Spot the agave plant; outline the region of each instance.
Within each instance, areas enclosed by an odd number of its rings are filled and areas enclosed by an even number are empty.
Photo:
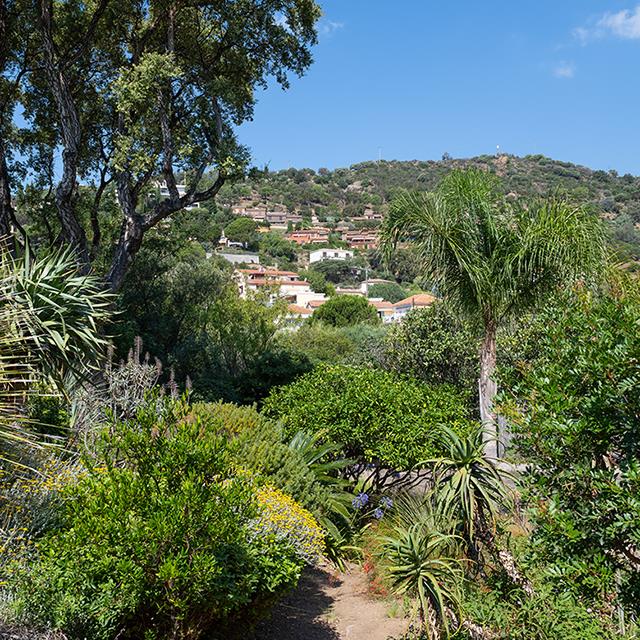
[[[438,639],[443,634],[449,638],[451,619],[461,619],[460,610],[460,587],[463,577],[460,561],[452,555],[456,547],[457,537],[442,533],[421,522],[407,526],[399,521],[393,528],[390,534],[382,538],[381,553],[386,563],[386,570],[391,580],[393,591],[398,595],[406,594],[418,599],[421,626],[430,640]]]
[[[474,430],[465,437],[460,436],[450,429],[442,427],[441,445],[448,452],[444,457],[426,462],[434,464],[435,486],[435,498],[441,510],[458,519],[463,536],[473,557],[479,558],[478,541],[482,542],[494,556],[510,579],[529,595],[533,595],[533,587],[526,577],[521,573],[514,558],[507,550],[497,548],[495,534],[499,513],[512,511],[511,495],[504,481],[512,475],[508,472],[497,468],[495,461],[485,456],[483,434],[480,429]]]

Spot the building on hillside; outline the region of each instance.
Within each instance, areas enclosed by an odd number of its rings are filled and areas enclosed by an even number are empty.
[[[326,260],[347,260],[353,258],[353,251],[341,249],[318,249],[310,252],[309,257],[309,263],[311,264]]]
[[[221,236],[218,241],[218,245],[224,247],[230,247],[245,248],[243,243],[229,240],[226,236],[223,229]]]
[[[408,314],[412,309],[429,307],[437,300],[433,295],[426,293],[421,294],[417,294],[395,303],[394,307],[395,311],[394,316],[394,320],[400,320]]]
[[[369,289],[372,286],[378,284],[395,284],[395,281],[384,279],[376,278],[372,278],[363,281],[360,285],[360,287],[363,293],[368,295]]]
[[[241,297],[246,298],[249,291],[268,291],[272,300],[283,298],[291,303],[306,307],[311,300],[324,300],[326,295],[313,292],[308,282],[302,280],[298,273],[261,266],[257,268],[236,270],[235,275]]]
[[[287,225],[288,216],[287,212],[275,211],[267,211],[265,216],[266,222],[272,225]]]
[[[170,198],[170,194],[169,189],[166,183],[163,181],[156,184],[159,190],[159,194],[162,199],[166,199]],[[187,189],[186,185],[182,184],[177,184],[178,196],[183,197],[186,193]],[[187,210],[197,209],[200,208],[200,203],[194,203],[190,205],[183,208]]]
[[[241,253],[217,252],[214,254],[207,254],[207,257],[211,257],[213,255],[217,255],[223,258],[227,261],[233,264],[239,265],[240,264],[251,264],[260,265],[260,259],[258,254],[248,253]]]
[[[287,309],[286,323],[290,328],[295,329],[299,327],[301,323],[313,314],[313,309],[296,304],[290,303]]]
[[[352,295],[357,296],[366,297],[365,291],[361,288],[353,289],[355,288],[346,288],[336,287],[335,291],[337,295]]]
[[[343,241],[345,241],[351,249],[373,249],[377,248],[379,240],[377,231],[373,230],[361,230],[357,231],[347,231],[343,232],[342,237]]]
[[[330,231],[328,228],[320,227],[312,227],[314,228],[294,231],[286,234],[287,239],[299,245],[302,245],[316,243],[328,243]]]
[[[381,299],[369,299],[369,303],[376,308],[377,313],[383,323],[387,324],[393,322],[395,318],[395,309],[394,304],[388,301]]]

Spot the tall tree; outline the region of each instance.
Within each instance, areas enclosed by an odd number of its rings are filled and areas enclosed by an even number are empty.
[[[389,256],[398,240],[411,240],[416,246],[422,260],[424,275],[436,285],[437,291],[482,327],[479,386],[480,412],[484,428],[485,455],[497,458],[497,426],[493,402],[498,389],[495,381],[497,328],[505,321],[535,305],[557,287],[596,273],[605,261],[605,239],[600,221],[583,208],[558,198],[524,202],[505,198],[500,191],[497,179],[484,171],[452,171],[433,193],[404,194],[393,202],[383,228],[383,248]]]
[[[265,88],[270,76],[287,89],[290,73],[302,74],[311,62],[310,46],[316,42],[315,24],[321,12],[313,0],[221,0],[199,1],[157,0],[93,0],[83,3],[42,0],[11,0],[22,3],[24,29],[34,43],[32,60],[21,80],[20,102],[26,123],[23,139],[27,153],[61,154],[61,172],[53,191],[60,241],[73,247],[80,266],[86,270],[104,240],[100,217],[100,201],[108,184],[114,183],[122,216],[119,238],[110,249],[112,261],[106,278],[113,289],[119,287],[147,232],[176,211],[214,197],[226,179],[242,173],[248,160],[248,150],[237,141],[234,128],[252,117],[257,88]],[[94,182],[94,200],[87,212],[78,210],[80,182]],[[20,39],[14,47],[17,59],[24,55],[26,47]],[[10,74],[2,68],[3,79]]]

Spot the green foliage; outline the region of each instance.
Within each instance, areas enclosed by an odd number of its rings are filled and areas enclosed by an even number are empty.
[[[300,272],[302,279],[308,281],[313,292],[329,294],[332,290],[332,286],[328,281],[326,277],[323,273],[311,269]]]
[[[640,341],[638,327],[640,309],[638,284],[618,277],[605,294],[593,295],[581,290],[548,309],[537,319],[530,360],[502,374],[509,392],[504,395],[502,409],[513,426],[517,450],[529,463],[523,482],[534,517],[534,560],[555,565],[549,572],[558,580],[558,587],[601,597],[617,598],[637,614],[640,597],[640,582],[638,578],[640,534],[640,435],[638,417],[640,410]]]
[[[429,307],[412,311],[402,321],[391,328],[386,337],[384,345],[384,357],[385,367],[397,372],[405,373],[430,384],[437,383],[450,383],[462,389],[473,389],[477,388],[478,370],[477,358],[479,349],[478,338],[468,325],[443,302],[437,302]]]
[[[162,361],[167,369],[173,369],[178,380],[183,381],[189,378],[198,397],[251,403],[260,400],[273,385],[285,384],[310,367],[304,355],[288,352],[276,343],[275,338],[279,323],[286,311],[283,303],[267,306],[263,297],[241,299],[231,277],[228,264],[205,256],[204,251],[192,242],[175,251],[175,243],[181,236],[179,231],[172,230],[165,238],[151,234],[123,286],[122,301],[125,311],[118,341],[120,355],[124,356],[136,336],[140,336],[147,350]]]
[[[311,432],[323,431],[329,440],[343,444],[343,454],[358,461],[373,462],[395,469],[409,469],[418,462],[443,452],[437,443],[437,430],[443,423],[457,431],[466,432],[470,427],[464,396],[447,386],[430,387],[386,372],[353,367],[320,365],[291,384],[273,391],[265,401],[262,412],[281,421],[287,433],[292,435],[301,430]]]
[[[347,483],[339,478],[338,473],[350,463],[339,456],[339,445],[321,442],[322,434],[311,434],[299,431],[289,440],[285,435],[281,426],[257,413],[254,408],[217,403],[217,404],[194,404],[193,414],[204,421],[214,432],[227,434],[233,441],[233,457],[244,468],[250,469],[266,482],[280,489],[294,498],[314,515],[329,535],[329,541],[340,542],[349,532],[350,518],[348,510],[352,496],[346,491]],[[329,554],[330,559],[339,561],[339,557]]]
[[[466,616],[486,629],[490,629],[494,638],[502,640],[609,640],[621,637],[587,605],[567,594],[555,594],[549,585],[537,587],[535,597],[523,599],[518,591],[490,590],[466,583],[463,608]],[[462,630],[453,637],[457,640],[470,639],[475,637]]]
[[[257,226],[256,222],[250,218],[244,217],[238,217],[228,224],[224,230],[226,237],[231,241],[242,243],[246,248],[256,248],[258,243]]]
[[[331,298],[315,311],[312,317],[312,322],[319,322],[336,327],[343,327],[361,323],[376,324],[380,322],[376,309],[364,297],[352,295],[339,295]]]
[[[407,293],[405,289],[398,284],[393,282],[387,283],[377,283],[368,287],[368,297],[373,298],[381,298],[384,300],[394,303],[399,301],[407,297]]]
[[[448,555],[455,540],[452,536],[428,529],[420,524],[415,524],[406,529],[399,526],[392,535],[383,539],[383,549],[388,563],[387,571],[391,578],[394,591],[397,595],[408,594],[417,597],[420,604],[420,618],[425,627],[428,639],[439,639],[441,629],[449,638],[449,624],[448,607],[458,610],[460,597],[458,591],[462,575],[459,560]]]
[[[296,583],[303,564],[292,546],[278,535],[253,535],[260,513],[252,477],[236,473],[227,438],[189,412],[185,405],[168,401],[160,404],[160,416],[155,401],[139,412],[134,421],[114,424],[105,434],[96,461],[86,460],[86,469],[60,490],[61,508],[57,526],[38,539],[22,566],[15,568],[12,580],[20,613],[33,622],[58,628],[71,638],[167,638],[227,637],[230,631],[251,620],[282,591]]]
[[[259,249],[261,256],[277,260],[281,262],[284,260],[292,263],[296,260],[296,246],[285,238],[281,233],[274,232],[260,234],[259,239]]]
[[[477,536],[486,540],[495,531],[498,514],[510,510],[508,492],[501,474],[496,467],[494,461],[485,457],[481,429],[475,429],[465,437],[461,437],[450,429],[442,428],[441,446],[447,453],[433,462],[436,492],[435,498],[441,510],[460,522],[463,535],[468,544],[474,546]]]
[[[92,276],[78,275],[73,256],[67,252],[58,252],[37,259],[27,246],[23,256],[14,259],[6,250],[0,256],[0,459],[10,458],[16,462],[25,444],[36,445],[30,425],[25,420],[25,402],[31,401],[31,418],[47,420],[57,424],[61,416],[51,406],[47,408],[43,390],[52,387],[55,395],[65,394],[64,382],[70,388],[93,372],[107,342],[99,333],[110,316],[110,306],[114,298],[103,291],[98,280]]]

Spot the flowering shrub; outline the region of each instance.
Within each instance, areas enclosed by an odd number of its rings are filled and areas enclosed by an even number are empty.
[[[296,583],[304,564],[299,553],[316,551],[311,533],[305,533],[297,550],[293,544],[294,536],[256,535],[255,524],[264,514],[251,474],[240,474],[228,448],[229,440],[204,427],[181,402],[152,400],[133,420],[113,424],[98,444],[98,460],[86,460],[86,471],[58,490],[58,512],[55,526],[39,533],[30,549],[24,550],[24,561],[13,562],[7,576],[18,614],[35,626],[49,626],[71,639],[111,640],[116,636],[124,640],[174,638],[194,640],[215,632],[228,638],[227,630],[252,621],[284,591]],[[307,522],[291,500],[291,527]]]
[[[323,532],[311,513],[302,507],[294,500],[279,490],[272,487],[267,486],[259,489],[257,495],[258,502],[262,509],[258,518],[254,521],[255,533],[260,536],[268,536],[273,535],[277,539],[285,541],[293,547],[297,556],[310,564],[317,562],[322,555],[324,544],[324,536]]]

